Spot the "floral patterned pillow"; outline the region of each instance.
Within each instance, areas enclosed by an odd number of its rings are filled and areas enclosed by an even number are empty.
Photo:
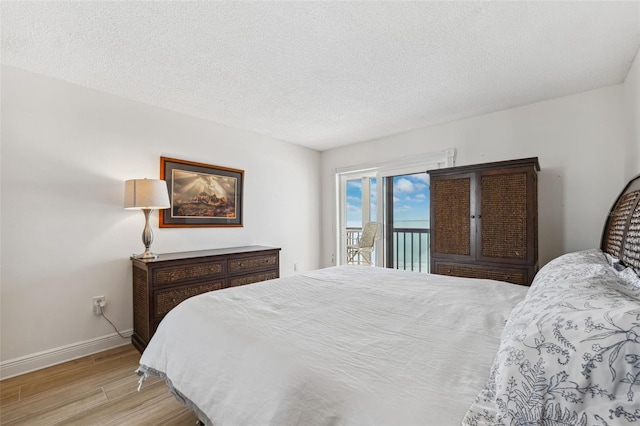
[[[598,249],[562,255],[539,270],[525,299],[514,308],[506,324],[487,384],[465,416],[463,425],[611,425],[620,423],[640,425],[640,289],[630,289],[621,282],[617,274]]]
[[[640,277],[636,273],[634,269],[630,267],[628,267],[622,270],[617,271],[618,278],[628,289],[635,293],[640,292]]]

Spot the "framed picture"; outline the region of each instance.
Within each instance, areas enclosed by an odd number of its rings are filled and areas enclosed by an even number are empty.
[[[164,157],[160,158],[160,178],[167,182],[170,201],[170,208],[159,211],[159,227],[242,227],[243,199],[243,179],[244,171],[240,170]]]

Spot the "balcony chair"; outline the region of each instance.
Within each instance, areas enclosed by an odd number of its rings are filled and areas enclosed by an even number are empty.
[[[374,249],[375,239],[377,231],[377,222],[369,222],[364,225],[362,234],[357,244],[349,245],[347,247],[347,263],[354,264],[360,264],[359,260],[356,259],[359,254],[364,263],[368,265],[372,265],[371,254]]]

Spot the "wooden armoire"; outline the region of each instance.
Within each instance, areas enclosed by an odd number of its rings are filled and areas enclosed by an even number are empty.
[[[537,184],[538,158],[523,159],[440,169],[429,171],[430,179],[431,273],[472,278],[486,278],[529,286],[538,268]]]

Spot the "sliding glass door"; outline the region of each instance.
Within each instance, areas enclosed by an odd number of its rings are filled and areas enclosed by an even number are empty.
[[[357,244],[361,236],[363,226],[368,222],[377,222],[377,236],[372,260],[373,266],[404,269],[422,272],[429,272],[429,244],[430,226],[429,187],[427,170],[454,166],[455,150],[449,149],[445,151],[391,161],[379,164],[354,166],[336,170],[337,218],[336,264],[363,263],[361,258],[349,259],[347,246]]]
[[[389,176],[384,178],[385,229],[387,230],[384,240],[386,257],[385,265],[390,268],[401,269],[422,272],[429,272],[430,217],[428,176],[426,172]]]
[[[368,260],[376,266],[376,246],[371,254],[366,257],[349,251],[348,246],[357,246],[361,238],[364,225],[369,222],[376,222],[377,214],[377,205],[376,179],[374,175],[365,172],[350,174],[341,177],[340,193],[341,199],[339,204],[343,207],[340,210],[340,260],[339,264],[368,264]]]

